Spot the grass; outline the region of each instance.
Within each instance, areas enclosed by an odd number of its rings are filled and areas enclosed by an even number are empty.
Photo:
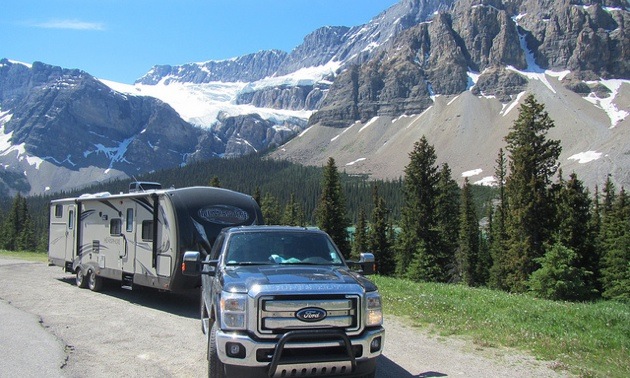
[[[382,294],[385,313],[410,319],[414,325],[427,329],[442,336],[463,336],[484,347],[508,347],[518,349],[529,353],[537,358],[554,362],[550,365],[583,377],[630,377],[630,304],[607,301],[588,303],[557,302],[537,299],[527,295],[516,295],[488,289],[470,288],[464,286],[415,282],[374,275],[373,279]]]
[[[48,257],[46,253],[39,252],[11,251],[4,250],[0,250],[0,256],[5,257],[24,260],[30,261],[43,262],[48,262]]]

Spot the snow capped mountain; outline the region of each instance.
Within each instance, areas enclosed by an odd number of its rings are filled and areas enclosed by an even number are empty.
[[[289,53],[276,50],[262,51],[231,59],[172,66],[155,66],[132,86],[96,79],[81,70],[68,70],[39,63],[28,65],[0,60],[0,164],[0,191],[33,193],[62,190],[113,177],[127,176],[215,157],[228,157],[276,149],[272,156],[320,166],[332,155],[350,172],[366,174],[376,178],[399,178],[415,141],[424,135],[436,148],[439,158],[450,165],[453,172],[479,183],[491,183],[495,156],[516,116],[519,102],[529,92],[544,104],[557,125],[552,136],[563,141],[562,165],[568,173],[574,170],[591,186],[598,184],[610,173],[618,184],[630,185],[630,152],[626,146],[630,107],[630,40],[626,29],[630,21],[627,1],[617,0],[402,0],[367,23],[356,27],[326,26],[306,35],[302,44]]]

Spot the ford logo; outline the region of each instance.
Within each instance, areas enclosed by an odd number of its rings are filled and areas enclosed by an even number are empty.
[[[300,320],[304,322],[317,322],[322,320],[326,318],[327,313],[324,309],[313,307],[304,308],[296,312],[295,317]]]

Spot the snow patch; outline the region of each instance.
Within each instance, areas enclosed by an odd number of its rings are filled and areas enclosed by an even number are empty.
[[[474,181],[474,185],[488,186],[497,186],[498,183],[497,182],[496,178],[492,176],[487,176],[475,182]]]
[[[354,127],[359,121],[357,121],[350,126],[346,128],[339,134],[331,139],[331,143],[332,142],[336,140],[341,136]]]
[[[379,117],[377,116],[375,117],[374,117],[370,120],[362,127],[361,128],[358,132],[360,133],[365,129],[371,125],[379,119]]]
[[[608,80],[600,80],[599,83],[607,87],[612,92],[607,98],[599,99],[592,91],[585,99],[606,112],[611,121],[611,129],[626,118],[630,113],[627,111],[618,109],[616,104],[614,102],[616,97],[619,92],[621,87],[623,84],[630,85],[630,80],[612,79]]]
[[[466,171],[462,173],[462,177],[470,177],[478,175],[482,173],[483,171],[481,168],[477,169]]]
[[[458,99],[459,95],[456,96],[447,103],[447,106],[451,105],[454,102]]]
[[[500,113],[498,114],[502,114],[504,116],[505,116],[513,109],[518,105],[521,99],[525,94],[525,92],[520,92],[512,103],[508,104],[504,104],[502,109]]]
[[[588,163],[592,161],[598,160],[602,155],[603,154],[595,151],[587,151],[580,153],[576,154],[569,157],[568,160],[576,160],[579,164],[583,164]]]
[[[362,161],[366,160],[366,158],[360,158],[356,160],[348,163],[344,165],[349,166],[350,166]]]

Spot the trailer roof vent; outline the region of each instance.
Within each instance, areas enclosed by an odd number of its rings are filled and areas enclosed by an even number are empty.
[[[162,188],[161,184],[156,182],[143,182],[138,181],[130,183],[129,188],[129,193],[144,192],[152,190],[158,190]]]

